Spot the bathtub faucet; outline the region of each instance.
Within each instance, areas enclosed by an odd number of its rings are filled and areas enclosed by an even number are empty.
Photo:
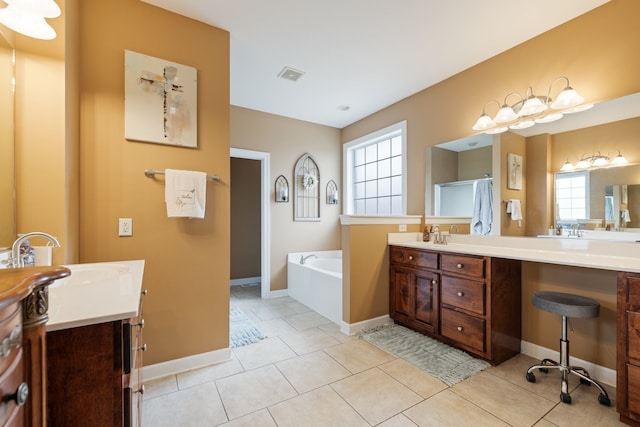
[[[302,265],[304,265],[306,260],[311,257],[319,258],[315,254],[311,254],[306,256],[302,255],[301,254],[300,263]]]

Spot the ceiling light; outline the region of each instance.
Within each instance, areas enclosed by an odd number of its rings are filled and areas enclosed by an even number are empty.
[[[570,171],[574,169],[574,166],[567,160],[561,168],[560,170],[563,171]]]
[[[50,40],[56,38],[56,32],[45,20],[42,16],[33,15],[11,5],[10,5],[5,8],[0,10],[0,23],[4,25],[12,30],[24,35],[35,38],[45,40]]]
[[[55,18],[61,15],[61,10],[54,0],[4,0],[4,2],[27,13],[45,18]]]
[[[494,99],[484,104],[482,114],[471,129],[489,134],[502,133],[509,128],[516,130],[531,127],[538,123],[547,123],[561,119],[564,113],[583,111],[593,106],[593,104],[583,105],[584,99],[574,89],[570,87],[568,78],[561,76],[552,81],[546,96],[535,95],[531,86],[527,90],[524,97],[515,91],[507,95],[504,102],[501,106]],[[566,85],[556,100],[552,102],[551,94],[554,83],[560,80],[566,80]],[[496,115],[492,120],[486,113],[485,109],[489,102],[496,102],[500,107]],[[521,99],[514,104],[508,104],[507,99],[512,95],[516,95]],[[494,129],[497,124],[502,124],[500,130]]]
[[[561,168],[561,171],[567,171],[575,169],[599,168],[609,166],[620,166],[628,163],[619,150],[618,155],[612,160],[607,156],[603,155],[599,152],[590,156],[584,155],[582,156],[575,166],[573,165],[567,160]]]

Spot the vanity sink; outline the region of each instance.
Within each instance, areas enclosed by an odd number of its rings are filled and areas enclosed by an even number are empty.
[[[56,281],[49,286],[49,320],[47,324],[47,331],[51,331],[83,326],[134,317],[137,315],[142,284],[144,265],[144,260],[124,261],[65,265],[71,272],[70,276]]]

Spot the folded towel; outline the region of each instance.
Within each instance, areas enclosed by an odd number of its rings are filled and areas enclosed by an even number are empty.
[[[205,213],[206,195],[206,185],[207,175],[203,172],[165,169],[165,200],[167,207],[167,213],[168,217],[204,218]]]
[[[507,208],[506,213],[510,213],[511,215],[511,219],[514,220],[521,220],[523,219],[521,207],[521,203],[519,199],[510,199],[507,204]]]

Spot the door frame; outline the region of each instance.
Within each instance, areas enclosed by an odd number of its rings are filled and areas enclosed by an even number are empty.
[[[230,158],[236,158],[247,159],[260,161],[261,177],[261,259],[261,298],[268,298],[270,295],[270,196],[270,153],[243,149],[230,148]]]

